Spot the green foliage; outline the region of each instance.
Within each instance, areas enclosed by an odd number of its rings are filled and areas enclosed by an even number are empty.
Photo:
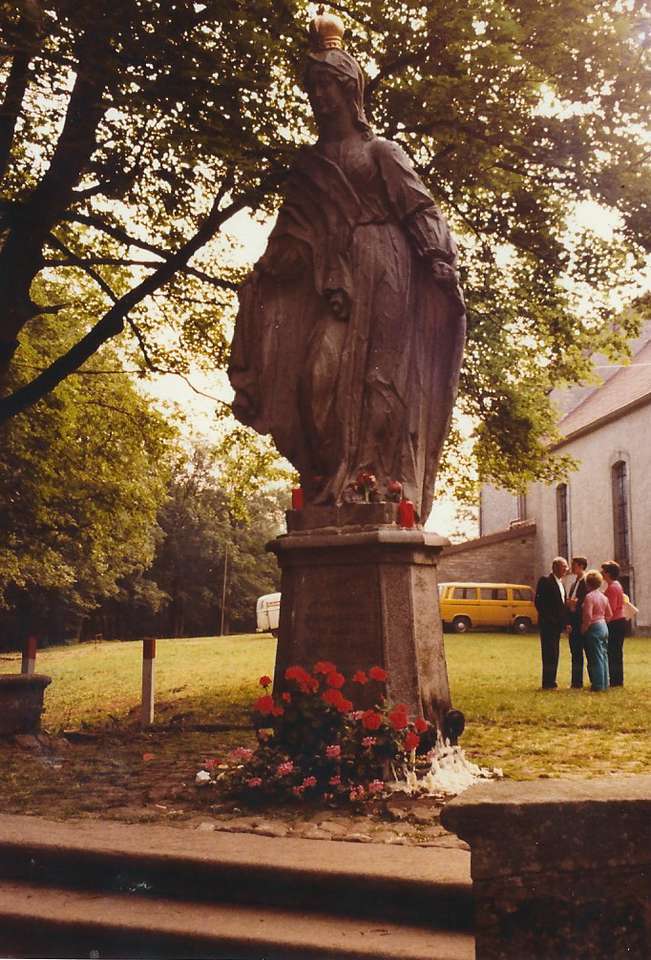
[[[470,330],[458,409],[477,425],[473,453],[481,478],[519,489],[531,480],[563,475],[570,464],[548,452],[553,389],[589,378],[589,351],[610,349],[621,356],[626,338],[636,334],[649,306],[640,296],[639,269],[651,249],[649,136],[651,104],[651,8],[647,0],[517,0],[471,0],[463,5],[407,0],[359,0],[355,5],[333,4],[349,25],[348,45],[369,73],[368,109],[378,133],[401,141],[459,235]],[[188,370],[190,362],[224,368],[234,288],[243,271],[231,267],[229,242],[219,235],[146,295],[140,282],[194,235],[216,195],[225,220],[243,206],[272,214],[278,203],[278,182],[298,146],[313,135],[305,97],[299,87],[309,6],[302,1],[168,4],[158,0],[35,0],[0,7],[9,84],[4,119],[16,119],[5,176],[0,142],[0,207],[4,228],[0,260],[0,338],[10,341],[31,318],[29,299],[52,306],[29,287],[46,260],[63,280],[79,267],[93,277],[99,292],[86,313],[89,326],[100,324],[114,297],[135,293],[128,314],[130,348],[144,370]],[[612,236],[604,240],[596,222],[604,213],[613,225]],[[95,93],[73,86],[74,77],[85,79]],[[461,471],[461,492],[468,489],[468,474]],[[69,137],[60,133],[66,111]],[[47,185],[49,206],[39,202]],[[455,463],[453,438],[447,462]]]
[[[255,604],[259,596],[277,590],[279,575],[275,558],[265,551],[265,544],[279,533],[282,523],[282,509],[289,497],[284,489],[260,489],[261,477],[255,473],[253,486],[239,485],[237,498],[228,486],[232,479],[231,463],[221,461],[221,447],[197,446],[191,455],[179,457],[157,520],[161,533],[150,569],[127,578],[121,585],[121,593],[104,606],[94,620],[97,629],[106,636],[138,636],[150,634],[169,636],[196,636],[219,630],[223,619],[225,631],[255,627]],[[226,481],[221,467],[225,466]]]
[[[77,631],[79,620],[103,598],[115,593],[118,580],[149,565],[153,557],[157,531],[156,514],[164,498],[176,432],[134,387],[128,376],[120,372],[120,360],[115,350],[106,346],[95,358],[91,368],[70,379],[32,410],[29,418],[16,418],[2,428],[3,457],[0,466],[0,598],[4,607],[11,606],[21,622],[19,633],[34,629],[48,636]],[[35,320],[23,338],[20,367],[15,367],[15,383],[50,362],[80,330],[82,322],[74,310],[66,310],[57,318]]]

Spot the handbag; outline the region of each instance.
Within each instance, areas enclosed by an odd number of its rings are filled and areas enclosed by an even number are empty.
[[[631,602],[628,596],[624,593],[622,611],[625,619],[629,620],[634,618],[639,611],[637,607]]]

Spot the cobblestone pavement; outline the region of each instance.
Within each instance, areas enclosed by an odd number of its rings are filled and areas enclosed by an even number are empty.
[[[318,808],[300,804],[257,810],[245,809],[222,797],[211,787],[197,787],[194,782],[198,760],[206,751],[180,738],[174,755],[164,749],[170,738],[141,742],[93,740],[87,744],[71,744],[62,738],[44,735],[15,737],[0,749],[0,768],[6,767],[5,812],[48,816],[55,819],[107,819],[135,823],[163,823],[183,829],[211,832],[251,833],[271,837],[293,837],[323,840],[456,848],[467,849],[467,845],[441,827],[439,816],[445,798],[430,797],[414,798],[401,794],[355,806]]]

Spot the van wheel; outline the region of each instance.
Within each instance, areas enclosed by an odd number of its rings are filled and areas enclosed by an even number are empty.
[[[525,634],[530,630],[532,625],[530,619],[525,617],[519,617],[514,620],[513,626],[513,632],[520,634]]]
[[[460,617],[455,617],[452,623],[452,628],[455,633],[465,633],[469,630],[471,626],[471,622],[469,618],[464,616],[458,616]]]

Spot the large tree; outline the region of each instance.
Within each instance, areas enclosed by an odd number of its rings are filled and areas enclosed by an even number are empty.
[[[135,389],[129,377],[121,372],[117,352],[108,344],[97,355],[92,369],[83,376],[70,377],[32,411],[30,417],[16,417],[0,428],[3,455],[0,461],[0,629],[3,644],[18,641],[31,631],[54,640],[75,635],[86,615],[105,598],[116,593],[120,582],[150,566],[161,534],[156,517],[167,494],[167,484],[176,453],[176,433],[159,411]],[[70,315],[63,330],[51,316],[35,320],[24,333],[20,365],[11,375],[11,385],[16,388],[67,347],[82,330]],[[43,295],[54,292],[38,285]]]
[[[255,607],[258,596],[278,589],[279,572],[274,555],[265,552],[265,544],[277,535],[282,525],[282,511],[289,499],[286,489],[279,485],[262,491],[238,477],[239,496],[233,497],[229,488],[229,470],[224,471],[224,450],[199,444],[189,456],[181,459],[168,486],[168,497],[157,515],[161,532],[151,569],[135,571],[121,583],[119,592],[105,602],[93,617],[92,624],[106,636],[125,638],[149,633],[161,636],[193,636],[219,633],[223,624],[225,632],[255,629]],[[246,491],[244,504],[241,490]]]
[[[274,210],[279,183],[297,145],[310,137],[306,100],[296,85],[305,45],[305,2],[110,0],[23,0],[2,6],[5,95],[0,110],[0,360],[9,371],[23,328],[61,304],[39,300],[32,285],[42,270],[84,269],[101,294],[88,312],[85,335],[46,370],[0,400],[0,419],[11,417],[45,394],[127,324],[146,368],[186,371],[190,355],[221,368],[226,354],[228,312],[238,274],[228,267],[228,250],[218,231],[242,208]],[[548,456],[551,388],[587,376],[589,348],[620,349],[639,321],[638,311],[619,312],[636,271],[651,248],[649,137],[651,101],[648,0],[474,0],[461,5],[407,0],[362,0],[354,5],[333,4],[350,25],[349,46],[369,72],[368,107],[377,131],[401,141],[461,237],[470,331],[459,408],[477,423],[475,451],[483,475],[517,484],[550,476],[564,465]],[[614,234],[607,240],[573,216],[602,208],[613,218]]]

